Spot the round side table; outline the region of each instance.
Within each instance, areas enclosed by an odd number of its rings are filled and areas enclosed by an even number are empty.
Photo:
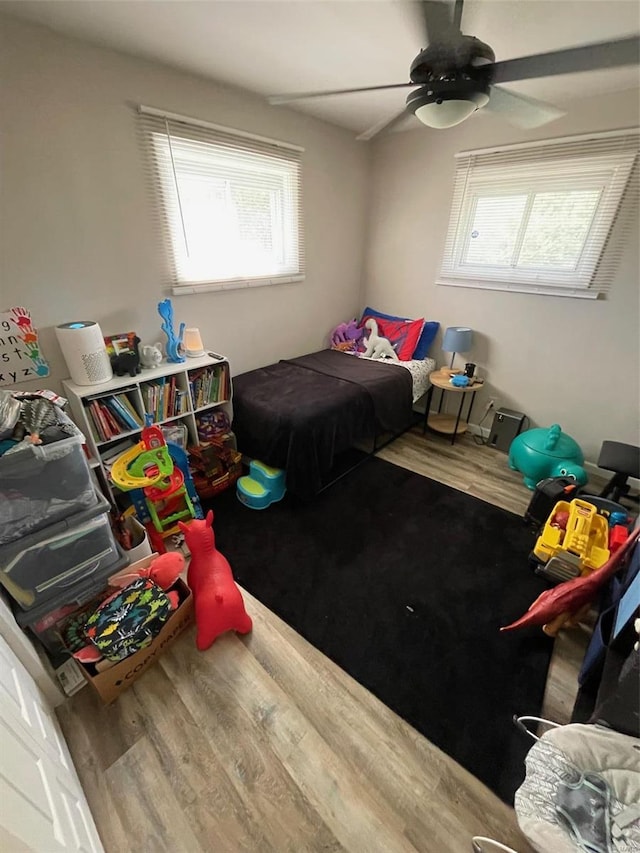
[[[484,384],[478,383],[464,387],[456,387],[449,382],[449,374],[437,370],[429,374],[430,385],[427,397],[425,415],[423,426],[423,434],[427,427],[441,434],[451,435],[451,444],[455,444],[456,436],[466,433],[476,393]],[[457,415],[442,413],[443,400],[446,392],[450,392],[459,395],[460,399]],[[440,395],[437,414],[430,412],[434,388],[440,389]],[[461,417],[466,396],[469,400],[468,409],[465,418]]]

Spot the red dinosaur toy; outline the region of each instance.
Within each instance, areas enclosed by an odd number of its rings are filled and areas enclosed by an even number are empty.
[[[640,527],[629,535],[625,542],[609,559],[602,567],[588,575],[568,580],[541,594],[522,617],[509,625],[501,628],[502,631],[512,630],[530,625],[542,625],[544,633],[554,637],[564,625],[576,624],[588,610],[590,604],[599,588],[605,584],[617,571],[622,560],[636,542],[640,534]]]
[[[234,580],[230,566],[226,558],[216,549],[214,532],[212,528],[213,511],[209,510],[205,520],[194,520],[187,524],[178,521],[179,528],[184,534],[191,556],[186,581],[193,592],[197,630],[196,645],[199,650],[207,650],[219,635],[232,629],[244,635],[252,630],[252,621],[246,611],[241,593]]]

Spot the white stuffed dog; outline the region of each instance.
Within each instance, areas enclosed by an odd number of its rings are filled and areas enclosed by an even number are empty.
[[[370,318],[365,322],[365,326],[370,332],[369,338],[366,342],[366,349],[362,357],[369,357],[375,359],[380,359],[388,357],[394,360],[399,360],[397,355],[390,342],[387,338],[379,336],[377,323],[374,318]]]

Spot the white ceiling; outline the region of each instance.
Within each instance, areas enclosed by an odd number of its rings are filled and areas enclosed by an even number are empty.
[[[423,46],[416,4],[394,0],[173,0],[0,0],[0,12],[38,23],[88,41],[134,55],[152,59],[261,94],[376,85],[407,80],[410,61]],[[466,0],[461,28],[491,44],[499,60],[640,33],[640,4],[635,0]],[[509,84],[510,89],[564,107],[573,99],[640,86],[638,66],[568,75]],[[400,91],[323,98],[299,103],[295,108],[360,132],[401,108],[405,95]]]

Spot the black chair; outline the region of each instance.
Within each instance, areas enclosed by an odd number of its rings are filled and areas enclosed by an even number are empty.
[[[600,494],[601,497],[617,502],[624,496],[628,499],[639,500],[629,495],[628,477],[640,478],[640,447],[613,441],[603,441],[597,464],[599,468],[614,472],[613,476]]]

